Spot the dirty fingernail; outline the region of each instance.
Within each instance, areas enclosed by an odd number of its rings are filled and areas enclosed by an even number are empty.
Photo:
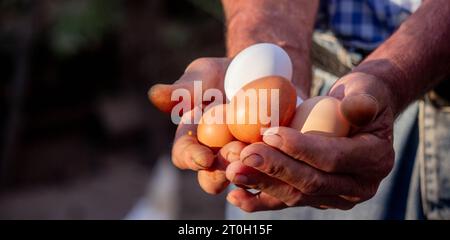
[[[237,174],[233,179],[233,183],[238,184],[244,184],[242,185],[248,184],[248,180],[249,181],[247,176],[239,174]]]
[[[243,163],[248,166],[257,168],[258,167],[262,166],[264,162],[263,158],[260,155],[256,154],[252,154],[243,159]]]

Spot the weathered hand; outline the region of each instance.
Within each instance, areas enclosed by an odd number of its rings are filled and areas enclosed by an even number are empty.
[[[270,210],[299,206],[310,206],[318,208],[328,208],[349,209],[359,203],[369,199],[375,194],[382,179],[389,173],[393,166],[394,157],[392,132],[393,128],[394,115],[389,104],[391,91],[378,79],[370,75],[359,73],[351,73],[338,81],[330,92],[331,96],[342,99],[341,111],[352,124],[352,131],[349,137],[334,138],[310,134],[301,134],[298,130],[282,127],[272,130],[275,134],[263,136],[264,143],[253,144],[244,148],[240,155],[241,161],[237,161],[230,164],[226,171],[227,178],[234,183],[261,190],[259,194],[253,194],[243,189],[235,189],[228,194],[228,201],[248,212]]]
[[[199,143],[196,136],[197,126],[196,124],[186,124],[180,123],[177,129],[174,144],[172,148],[172,160],[175,166],[181,169],[188,169],[198,171],[198,180],[200,185],[204,191],[210,194],[217,194],[223,191],[228,186],[229,182],[226,178],[225,174],[225,170],[229,163],[235,161],[239,161],[239,154],[246,145],[243,142],[235,141],[229,143],[223,147],[216,153],[211,149]],[[188,112],[182,117],[190,117],[193,115]]]
[[[229,58],[200,58],[195,60],[190,64],[189,64],[184,73],[177,81],[172,84],[157,84],[151,87],[148,93],[149,100],[160,110],[163,112],[170,113],[177,102],[171,100],[171,95],[174,90],[183,88],[188,90],[193,97],[194,91],[194,81],[202,81],[202,90],[204,91],[208,89],[220,89],[223,93],[223,83],[226,69],[230,62]]]
[[[172,160],[175,166],[181,169],[190,169],[198,172],[198,180],[201,187],[207,192],[211,194],[215,194],[219,193],[225,189],[229,182],[225,177],[225,170],[229,162],[239,160],[239,153],[246,145],[237,141],[229,143],[216,153],[207,147],[199,143],[196,137],[197,125],[180,123],[178,127],[172,151]],[[202,58],[196,60],[189,65],[180,79],[173,84],[169,85],[159,84],[155,85],[150,89],[148,94],[151,102],[162,111],[169,113],[178,102],[171,101],[171,95],[174,90],[182,88],[187,89],[193,96],[194,92],[194,81],[202,81],[202,91],[213,88],[223,91],[223,81],[226,69],[230,61],[225,58]],[[183,114],[183,118],[191,118],[193,121],[193,114],[188,112]]]

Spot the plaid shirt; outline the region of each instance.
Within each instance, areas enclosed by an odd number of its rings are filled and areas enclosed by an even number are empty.
[[[421,0],[321,0],[320,9],[319,8],[317,27],[320,29],[328,29],[332,31],[338,39],[342,42],[344,46],[350,50],[355,49],[367,51],[373,50],[389,37],[400,25],[405,19],[419,7]]]

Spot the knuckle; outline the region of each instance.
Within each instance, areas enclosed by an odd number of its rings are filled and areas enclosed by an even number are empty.
[[[324,192],[325,184],[324,179],[323,181],[323,176],[317,173],[313,173],[310,178],[305,181],[301,189],[303,193],[310,195],[314,195]]]
[[[345,154],[342,151],[336,150],[337,151],[333,151],[332,154],[331,159],[327,160],[324,159],[320,162],[325,162],[327,163],[321,165],[323,165],[323,170],[330,173],[339,171],[341,163],[344,162],[345,158]]]
[[[286,152],[290,153],[290,154],[293,158],[298,160],[302,160],[303,157],[304,159],[304,152],[292,144],[284,144],[283,142],[283,145],[285,149]]]
[[[283,150],[295,159],[300,160],[303,158],[304,158],[305,154],[301,147],[298,147],[296,143],[300,142],[296,139],[288,135],[288,136],[283,137],[281,142],[281,146]]]
[[[285,174],[286,171],[284,167],[280,164],[274,163],[276,162],[270,162],[272,163],[264,164],[263,171],[269,175],[276,178],[282,178]]]

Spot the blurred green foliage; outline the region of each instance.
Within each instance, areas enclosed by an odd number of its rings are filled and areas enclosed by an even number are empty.
[[[165,25],[164,29],[162,31],[161,37],[165,45],[173,49],[177,49],[181,50],[188,44],[192,37],[190,33],[188,28],[182,24],[176,22],[172,22]]]
[[[121,4],[121,0],[67,0],[65,1],[58,1],[53,12],[54,24],[51,30],[51,47],[57,55],[64,56],[72,55],[82,48],[100,41],[104,34],[117,28],[122,17],[120,8]]]
[[[30,16],[36,8],[41,9],[45,9],[45,20],[37,18],[38,21],[45,21],[45,33],[49,40],[48,45],[51,51],[60,57],[69,57],[74,55],[83,49],[97,46],[108,33],[114,33],[119,28],[124,16],[124,11],[123,6],[126,0],[51,0],[47,1],[31,0],[0,0],[0,14],[7,13],[10,18],[10,22],[18,22],[20,18]],[[189,30],[181,23],[173,22],[168,24],[163,28],[162,40],[169,45],[175,47],[182,47],[189,41],[190,35]],[[220,0],[183,0],[198,9],[205,12],[221,22],[224,19]],[[6,23],[0,26],[0,35],[3,39],[7,29],[13,27]],[[37,27],[42,22],[38,22]],[[160,0],[162,2],[169,0]],[[171,0],[177,2],[180,0]]]
[[[197,7],[208,13],[217,19],[223,21],[224,17],[223,16],[223,12],[221,2],[220,0],[187,0]]]

